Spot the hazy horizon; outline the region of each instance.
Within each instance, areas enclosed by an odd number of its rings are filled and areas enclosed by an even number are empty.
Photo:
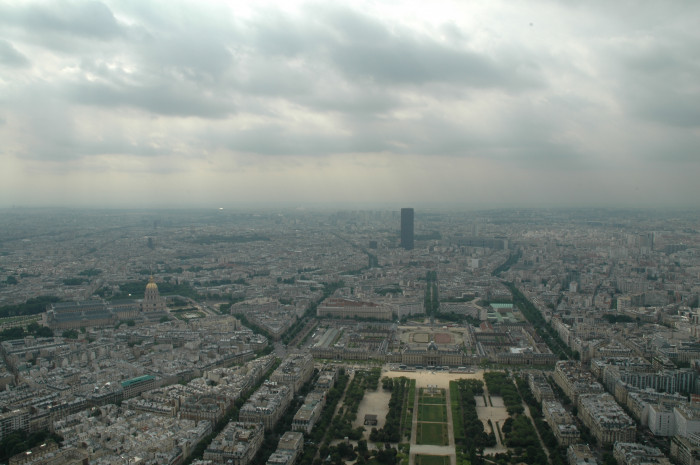
[[[103,1],[76,1],[63,3],[32,1],[0,4],[0,207],[137,208],[324,208],[366,206],[467,209],[518,208],[700,208],[700,89],[697,85],[700,5],[696,2],[526,2],[351,2]]]

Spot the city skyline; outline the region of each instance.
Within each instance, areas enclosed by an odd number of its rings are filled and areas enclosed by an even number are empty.
[[[234,449],[242,465],[313,465],[317,457],[332,456],[331,465],[343,465],[342,448],[359,454],[367,440],[369,462],[400,465],[439,453],[442,465],[461,457],[513,464],[525,462],[563,464],[575,454],[602,463],[633,463],[634,458],[655,456],[660,464],[685,463],[700,450],[693,433],[700,428],[700,318],[700,230],[697,212],[594,209],[521,209],[460,212],[428,211],[404,207],[400,210],[169,210],[7,209],[0,222],[0,343],[1,461],[31,463],[88,461],[104,465],[134,460],[151,463],[224,463]],[[529,406],[537,421],[515,427]],[[377,460],[400,449],[403,459],[387,462]],[[406,250],[405,232],[416,232],[412,250]]]
[[[257,2],[249,4],[211,0],[202,2],[0,2],[0,163],[0,207],[235,207],[245,205],[434,205],[448,204],[468,208],[521,207],[699,207],[700,194],[698,147],[700,143],[696,54],[700,41],[695,19],[700,9],[696,2],[595,2],[562,4],[545,0],[518,4],[510,2],[360,3]]]

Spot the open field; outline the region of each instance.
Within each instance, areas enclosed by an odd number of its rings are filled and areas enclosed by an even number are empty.
[[[417,436],[416,440],[417,444],[444,445],[448,445],[449,441],[447,435],[447,424],[443,423],[423,423],[419,422],[417,425]]]
[[[418,419],[419,422],[446,422],[447,420],[446,411],[444,405],[439,405],[419,404]]]
[[[404,376],[410,379],[416,379],[416,387],[426,387],[429,385],[435,385],[440,388],[449,389],[449,380],[468,379],[478,379],[483,380],[483,370],[477,369],[475,373],[453,373],[442,371],[436,371],[434,372],[426,370],[412,371],[393,371],[385,369],[381,375],[394,378]]]
[[[434,396],[423,396],[421,395],[419,399],[420,404],[431,405],[441,405],[445,404],[446,398],[445,400],[445,396],[438,397]]]
[[[444,445],[449,445],[446,405],[446,392],[442,388],[420,388],[419,392],[418,407],[418,419],[416,440],[417,444]]]
[[[386,420],[386,416],[389,409],[389,401],[391,397],[391,392],[380,389],[376,391],[366,391],[364,396],[358,408],[357,416],[352,425],[353,428],[364,425],[364,419],[366,414],[376,414],[378,423],[376,426],[377,429],[384,427]],[[369,433],[372,427],[365,427],[365,439],[369,439]]]
[[[455,341],[455,337],[448,332],[429,333],[427,332],[417,332],[410,335],[409,341],[415,343],[426,343],[430,342],[431,338],[438,344],[453,344]]]
[[[450,460],[449,456],[422,455],[415,455],[415,465],[450,465]]]
[[[439,395],[428,396],[428,386],[449,389],[450,381],[464,379],[478,379],[483,381],[483,370],[477,368],[474,373],[453,373],[442,371],[419,370],[415,371],[393,371],[385,367],[381,375],[394,378],[402,376],[415,380],[419,398],[419,421],[416,425],[416,436],[415,465],[426,462],[418,462],[419,455],[438,457],[442,457],[443,448],[449,444],[447,418],[443,422],[425,423],[420,411],[421,407],[431,407],[446,403],[445,395],[442,391]],[[500,427],[508,416],[507,412],[500,397],[494,395],[490,403],[484,401],[484,396],[478,394],[475,398],[478,417],[483,422],[485,431],[490,433],[492,424],[494,428]],[[454,412],[459,410],[457,403],[453,411],[453,425],[455,436],[459,437],[464,434],[464,426],[459,415],[455,417]],[[485,454],[503,453],[509,450],[499,442],[497,446],[485,449]],[[427,460],[440,460],[437,458],[431,458]],[[487,421],[491,420],[490,426]]]

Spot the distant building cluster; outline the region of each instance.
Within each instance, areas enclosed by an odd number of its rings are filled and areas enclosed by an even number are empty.
[[[358,318],[361,319],[387,320],[392,320],[393,314],[392,308],[383,306],[372,302],[365,302],[342,298],[329,298],[317,307],[317,316],[322,317],[328,317],[348,319]]]
[[[46,322],[49,327],[56,330],[77,329],[92,327],[112,326],[124,320],[156,321],[161,318],[168,318],[165,301],[160,295],[153,277],[151,277],[145,289],[144,300],[118,300],[114,301],[96,300],[72,302],[59,302],[50,304],[46,314]]]
[[[528,367],[528,384],[570,465],[595,463],[595,454],[583,442],[588,430],[599,445],[610,447],[618,463],[668,463],[651,442],[635,443],[641,434],[669,438],[671,459],[685,465],[700,463],[700,283],[700,241],[696,215],[594,210],[537,210],[419,213],[406,208],[392,211],[296,211],[201,214],[169,212],[157,220],[139,212],[91,215],[75,212],[50,216],[29,212],[20,219],[3,219],[0,282],[0,329],[4,331],[0,364],[0,439],[17,430],[32,432],[51,428],[68,439],[64,448],[48,443],[11,463],[42,463],[51,460],[108,464],[128,462],[179,464],[244,395],[249,395],[237,424],[231,424],[208,446],[204,462],[246,465],[259,450],[264,431],[272,429],[318,368],[318,377],[267,464],[292,465],[303,451],[303,438],[317,423],[339,373],[328,361],[390,363],[400,370],[426,368],[464,373],[479,365]],[[276,358],[258,354],[271,350],[288,355],[266,381]],[[137,281],[144,291],[143,299],[130,299],[129,291]],[[239,316],[272,340],[243,326]]]

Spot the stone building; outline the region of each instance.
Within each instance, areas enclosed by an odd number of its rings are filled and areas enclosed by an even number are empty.
[[[546,400],[542,402],[542,412],[544,417],[547,421],[553,432],[556,439],[560,446],[567,446],[579,442],[580,436],[580,432],[576,426],[574,419],[564,408],[558,401],[552,400]]]
[[[313,357],[308,353],[298,353],[294,354],[290,354],[285,358],[277,369],[270,376],[270,381],[289,386],[292,390],[293,395],[297,393],[305,383],[309,381],[313,375],[314,367]]]
[[[288,386],[270,382],[265,382],[248,400],[241,408],[239,414],[239,420],[245,422],[261,422],[266,430],[272,430],[276,424],[288,407],[292,398],[292,391]]]
[[[203,460],[210,460],[216,464],[239,465],[247,465],[255,456],[262,444],[264,436],[264,429],[262,423],[248,423],[247,422],[230,422],[218,436],[213,440],[203,454]]]
[[[371,302],[365,302],[341,298],[328,298],[317,307],[317,316],[322,317],[346,318],[350,319],[355,318],[365,319],[392,320],[393,316],[392,308]]]
[[[279,441],[277,449],[269,458],[266,465],[293,465],[302,452],[303,450],[303,442],[304,438],[302,433],[298,432],[288,431],[283,434]]]
[[[613,449],[613,455],[619,465],[636,465],[640,464],[649,465],[671,465],[671,463],[659,449],[655,447],[647,446],[634,442],[616,442]]]
[[[631,442],[635,440],[636,434],[636,423],[627,415],[610,394],[605,393],[601,394],[585,394],[580,396],[579,403],[579,415],[584,423],[601,445],[611,445],[618,441],[627,442]]]
[[[407,365],[418,365],[427,367],[450,366],[464,366],[465,356],[459,346],[452,344],[439,345],[432,341],[426,344],[408,344],[403,351],[401,355],[401,363]]]

